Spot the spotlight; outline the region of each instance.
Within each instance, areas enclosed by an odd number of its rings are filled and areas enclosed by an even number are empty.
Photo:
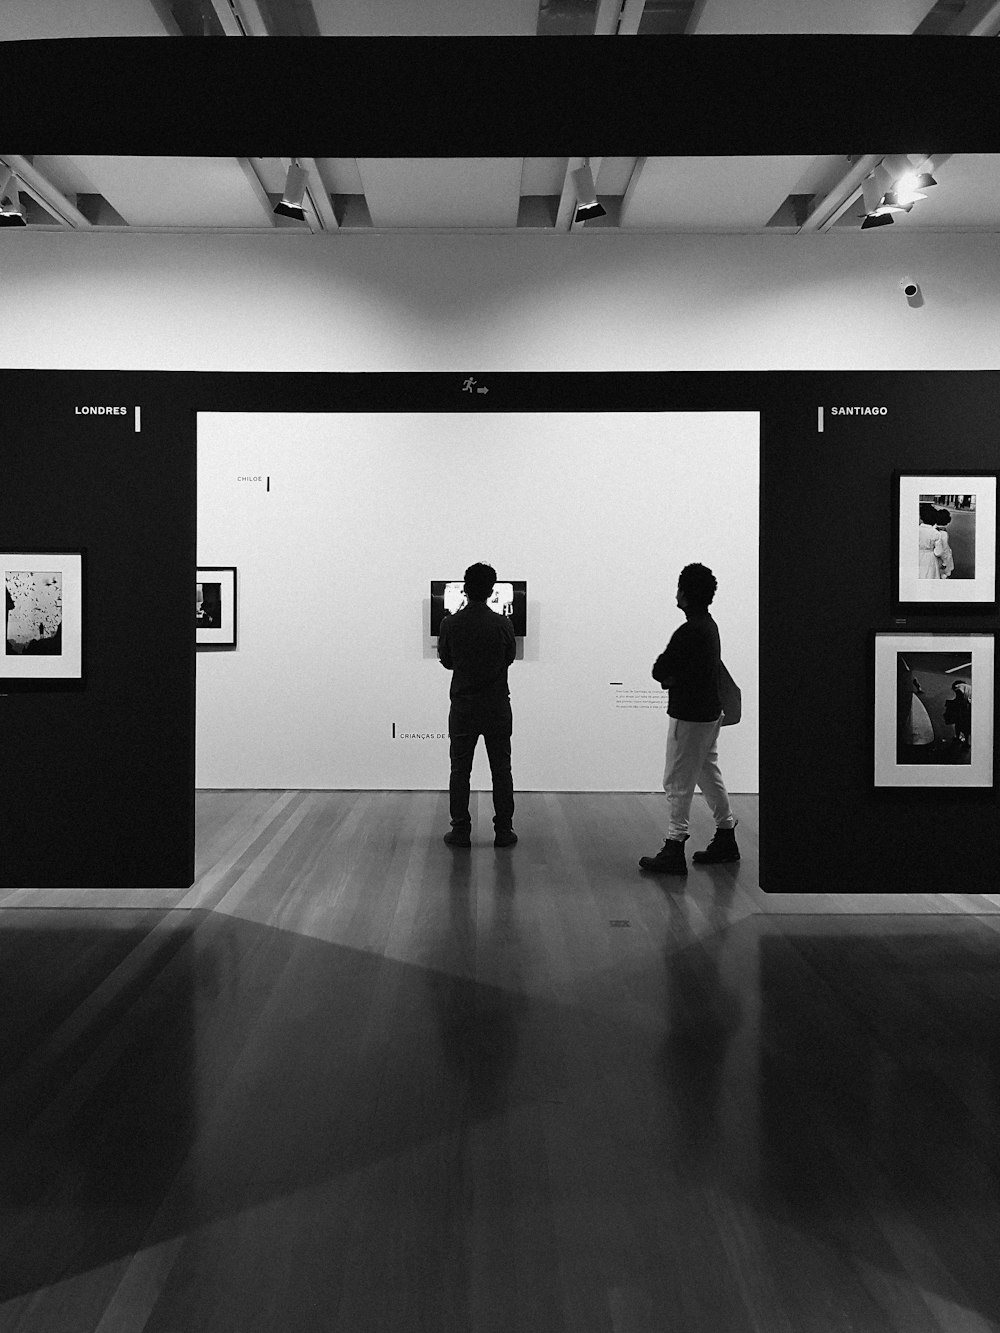
[[[274,214],[304,221],[306,216],[302,205],[307,183],[307,173],[293,158],[287,173],[284,192],[281,200],[273,210]]]
[[[20,205],[17,178],[12,170],[8,169],[0,187],[0,227],[23,227],[27,225]]]
[[[583,166],[571,173],[573,178],[577,201],[577,206],[574,221],[583,222],[606,215],[606,211],[597,200],[595,185],[589,164],[585,161]]]
[[[897,183],[903,178],[914,174],[913,166],[908,156],[901,154],[888,154],[883,157],[882,164],[893,183]]]
[[[892,210],[883,206],[884,195],[882,181],[873,173],[862,182],[862,191],[866,216],[861,225],[862,230],[880,226],[893,224]]]

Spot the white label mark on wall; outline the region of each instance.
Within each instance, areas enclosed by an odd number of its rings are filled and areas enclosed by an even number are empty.
[[[137,405],[134,410],[135,412],[135,433],[141,433],[141,408]]]
[[[824,406],[818,406],[818,433],[824,433]]]

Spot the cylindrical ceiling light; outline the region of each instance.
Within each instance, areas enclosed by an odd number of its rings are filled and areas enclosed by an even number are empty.
[[[606,215],[606,210],[597,200],[595,184],[589,163],[585,158],[583,166],[571,173],[577,200],[577,206],[574,217],[575,222],[583,222]]]
[[[274,214],[304,221],[306,217],[303,202],[307,185],[307,173],[293,158],[287,172],[284,192],[280,201],[273,210]]]

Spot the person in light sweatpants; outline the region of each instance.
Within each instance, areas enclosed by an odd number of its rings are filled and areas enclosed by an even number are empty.
[[[710,569],[700,564],[689,564],[679,574],[676,603],[686,617],[652,667],[652,675],[669,691],[668,710],[669,721],[663,784],[668,802],[669,818],[665,842],[658,854],[640,857],[640,869],[669,874],[687,873],[684,844],[689,835],[689,815],[696,785],[703,792],[715,820],[716,832],[708,847],[694,854],[696,864],[739,861],[739,852],[734,833],[736,823],[718,761],[717,742],[722,719],[721,684],[721,651],[718,627],[708,610],[718,584]]]

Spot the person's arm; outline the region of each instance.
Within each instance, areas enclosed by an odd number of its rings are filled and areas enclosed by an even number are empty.
[[[504,645],[506,665],[508,666],[512,664],[516,658],[516,652],[517,648],[515,635],[512,627],[508,621],[504,622]]]
[[[444,667],[449,670],[453,670],[453,664],[448,632],[449,622],[450,617],[445,616],[440,624],[437,646],[437,652],[439,659]]]
[[[658,657],[654,663],[651,671],[652,677],[658,681],[664,689],[670,688],[675,682],[676,676],[683,657],[683,640],[679,643],[678,638],[681,634],[682,627],[674,633],[665,649]]]

